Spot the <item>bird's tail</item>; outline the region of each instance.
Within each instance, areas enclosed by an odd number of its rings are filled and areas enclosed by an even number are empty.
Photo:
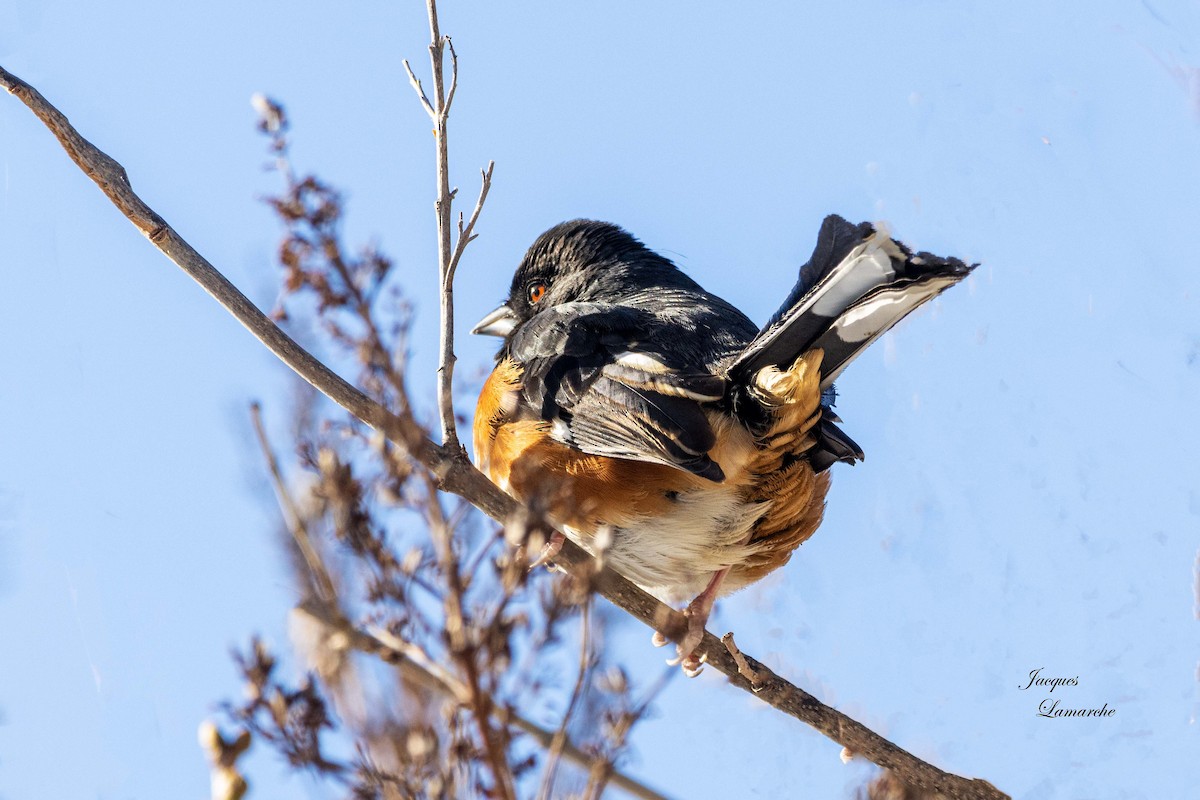
[[[765,367],[789,367],[800,356],[817,348],[823,351],[820,372],[825,413],[813,431],[817,442],[808,459],[818,471],[839,460],[851,463],[864,457],[860,448],[836,426],[837,417],[828,409],[833,397],[832,384],[846,366],[870,344],[915,309],[967,276],[974,267],[956,258],[943,258],[924,252],[913,253],[908,247],[892,239],[884,228],[865,223],[854,225],[832,214],[824,220],[813,255],[800,272],[799,280],[787,299],[728,370],[732,384],[744,391],[740,398],[735,390],[734,401],[741,412],[753,418],[752,391],[755,376]]]

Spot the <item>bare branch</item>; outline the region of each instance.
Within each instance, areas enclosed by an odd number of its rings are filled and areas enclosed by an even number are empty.
[[[408,61],[404,60],[403,65],[407,73],[410,83],[417,95],[419,100],[432,120],[436,120],[437,116],[428,98],[425,93],[421,83],[414,73]]]
[[[345,381],[289,338],[132,191],[122,166],[85,140],[38,91],[0,67],[0,85],[19,99],[54,133],[70,157],[91,177],[122,213],[164,253],[194,279],[294,371],[357,418],[380,431],[433,475],[440,490],[461,496],[501,523],[516,515],[519,505],[471,465],[458,445],[441,447],[432,442],[411,416],[391,414]],[[1008,797],[985,781],[964,779],[932,766],[785,680],[761,663],[746,655],[746,663],[761,678],[756,697],[773,707],[808,724],[851,751],[895,773],[906,784],[965,800],[995,800]],[[597,590],[610,601],[672,640],[679,641],[687,630],[685,617],[649,595],[607,567],[596,574],[595,563],[583,549],[567,540],[555,561],[585,580],[594,580]],[[719,639],[707,632],[697,649],[711,667],[728,676],[732,684],[748,692],[755,690]]]
[[[440,33],[436,0],[428,0],[427,5],[431,39],[429,47],[434,95],[433,105],[435,129],[437,195],[435,210],[437,223],[440,287],[439,387],[438,404],[443,446],[457,449],[458,441],[452,395],[452,380],[455,357],[453,350],[453,274],[450,268],[453,193],[449,185],[448,132],[448,108],[446,104],[444,77],[444,49],[447,40]]]
[[[0,67],[0,85],[27,105],[52,132],[72,159],[101,189],[125,216],[161,251],[195,280],[257,338],[300,376],[365,423],[379,430],[424,464],[437,462],[441,465],[435,472],[440,478],[451,473],[455,461],[466,463],[461,454],[444,452],[430,441],[421,427],[408,415],[396,415],[378,405],[301,347],[268,318],[133,191],[123,167],[82,137],[63,115],[34,88]],[[496,499],[503,495],[497,488]]]
[[[444,39],[446,47],[449,49],[451,57],[451,83],[442,112],[442,116],[448,116],[450,110],[455,96],[458,82],[458,67],[457,56],[450,37],[446,36]]]
[[[453,534],[442,511],[436,490],[430,480],[429,524],[438,553],[439,571],[448,587],[444,599],[445,627],[451,655],[464,674],[469,701],[499,793],[504,798],[516,798],[515,787],[507,754],[507,737],[492,727],[492,719],[495,714],[495,704],[490,694],[484,690],[476,657],[477,649],[469,628],[469,620],[465,610],[465,590],[461,568],[453,543]]]
[[[451,282],[466,246],[477,237],[472,233],[490,189],[494,167],[494,161],[489,161],[487,168],[481,171],[481,190],[475,206],[469,219],[464,228],[461,212],[459,218],[459,236],[448,267]]]
[[[434,95],[432,105],[420,88],[420,83],[405,62],[410,78],[435,125],[437,196],[435,207],[438,235],[440,290],[439,381],[438,404],[443,446],[452,449],[459,447],[452,396],[452,377],[456,358],[454,354],[453,277],[464,248],[473,237],[471,233],[489,189],[494,162],[484,171],[480,197],[465,229],[460,227],[460,236],[456,248],[451,249],[452,204],[457,191],[449,186],[448,119],[458,82],[458,67],[457,56],[449,36],[441,35],[435,0],[428,0],[427,5],[431,39],[429,47]],[[445,90],[444,69],[444,53],[448,47],[451,57],[451,83],[448,95]]]
[[[336,591],[331,577],[313,544],[306,524],[287,488],[277,460],[268,440],[262,420],[260,405],[256,402],[251,405],[251,418],[258,442],[268,466],[279,504],[284,513],[285,523],[296,545],[308,568],[318,598],[324,602],[333,602],[336,597]]]
[[[576,681],[559,727],[555,733],[548,751],[543,777],[538,794],[539,800],[550,800],[555,781],[558,763],[562,755],[568,736],[567,728],[583,693],[592,662],[590,650],[590,625],[591,605],[590,596],[585,600],[582,612],[582,621],[579,662]]]
[[[761,682],[759,675],[750,667],[745,657],[740,651],[737,646],[732,632],[728,632],[723,636],[721,640],[730,655],[734,660],[738,667],[739,673],[749,681],[753,690],[757,692]]]

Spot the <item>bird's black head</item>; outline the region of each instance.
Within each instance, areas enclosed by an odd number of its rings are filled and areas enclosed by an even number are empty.
[[[636,299],[639,293],[657,288],[676,287],[694,289],[699,287],[666,259],[653,252],[617,225],[589,220],[574,220],[559,224],[540,235],[527,252],[514,275],[507,301],[478,323],[472,333],[506,337],[541,311],[570,302],[626,303]]]

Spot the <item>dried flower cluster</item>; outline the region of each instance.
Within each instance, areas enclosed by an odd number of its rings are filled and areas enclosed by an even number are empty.
[[[634,699],[629,679],[618,667],[605,664],[599,642],[605,617],[590,606],[590,587],[578,579],[530,571],[527,547],[514,546],[461,499],[448,509],[428,474],[380,435],[312,392],[304,392],[294,419],[295,462],[289,469],[279,466],[256,407],[254,416],[288,526],[288,545],[302,597],[292,628],[308,671],[293,687],[281,678],[276,659],[259,640],[237,657],[248,699],[227,709],[232,722],[278,750],[290,764],[344,783],[353,798],[564,795],[564,786],[596,798],[611,780],[638,785],[613,770],[648,702]],[[343,203],[339,192],[314,176],[296,176],[289,158],[287,117],[281,106],[259,97],[263,131],[285,190],[268,201],[285,227],[279,257],[285,279],[276,319],[313,321],[329,346],[331,360],[353,363],[365,392],[385,407],[409,409],[404,358],[411,315],[393,280],[392,262],[372,247],[350,255],[342,242]],[[558,730],[542,730],[529,719],[559,718]]]

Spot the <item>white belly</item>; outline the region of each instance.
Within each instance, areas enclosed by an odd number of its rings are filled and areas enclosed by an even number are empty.
[[[708,486],[679,495],[670,512],[659,517],[628,520],[600,531],[595,536],[567,527],[563,530],[572,539],[649,593],[669,604],[687,603],[706,588],[714,572],[744,561],[754,550],[746,545],[751,529],[768,508],[768,503],[747,503],[742,499],[743,487],[727,484]]]

